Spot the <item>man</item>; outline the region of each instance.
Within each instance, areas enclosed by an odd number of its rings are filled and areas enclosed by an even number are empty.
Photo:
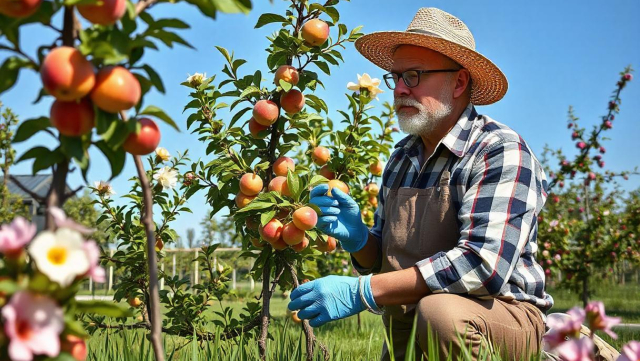
[[[377,313],[383,308],[383,321],[393,341],[394,357],[403,360],[413,321],[417,314],[416,355],[428,354],[428,328],[436,335],[440,359],[455,358],[467,348],[476,359],[483,348],[506,354],[508,359],[520,359],[540,350],[544,328],[544,314],[554,302],[545,291],[544,272],[536,261],[537,217],[546,199],[546,179],[543,169],[526,143],[516,132],[487,116],[478,114],[474,106],[495,103],[503,97],[507,89],[507,80],[497,66],[476,51],[472,34],[459,19],[436,8],[421,8],[405,32],[378,32],[361,37],[355,47],[367,58],[389,72],[383,79],[394,92],[394,101],[401,129],[409,135],[398,143],[385,168],[374,227],[369,231],[362,221],[357,204],[345,193],[334,189],[330,198],[325,184],[311,191],[311,200],[322,212],[316,227],[341,241],[342,248],[351,253],[353,265],[364,277],[329,276],[304,284],[292,292],[289,308],[315,326],[367,310]],[[386,344],[381,359],[391,360]]]

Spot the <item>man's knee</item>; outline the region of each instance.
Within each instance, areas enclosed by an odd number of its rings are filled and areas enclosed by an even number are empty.
[[[429,337],[428,330],[431,330],[432,339],[436,335],[439,343],[457,341],[459,336],[469,332],[474,333],[481,331],[477,329],[475,319],[475,313],[469,309],[469,299],[455,294],[442,293],[440,294],[433,294],[423,297],[416,306],[416,311],[418,315],[418,321],[417,330],[420,344],[426,344]]]

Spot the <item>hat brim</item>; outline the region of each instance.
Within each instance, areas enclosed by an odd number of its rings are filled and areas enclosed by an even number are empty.
[[[382,32],[376,32],[362,36],[355,43],[356,49],[366,58],[384,70],[391,71],[393,63],[393,54],[399,45],[413,45],[427,48],[438,52],[452,59],[470,72],[472,80],[471,102],[476,105],[486,105],[494,103],[503,98],[508,88],[508,82],[506,77],[498,67],[480,53],[459,44],[441,38],[418,33],[398,31],[386,31]]]

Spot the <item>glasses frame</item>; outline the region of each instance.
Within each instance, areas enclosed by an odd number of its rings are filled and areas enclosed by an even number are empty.
[[[417,87],[420,83],[421,76],[424,74],[438,73],[449,72],[457,72],[463,68],[457,69],[448,69],[426,70],[415,70],[413,69],[402,72],[403,73],[392,72],[382,75],[385,83],[389,89],[394,90],[398,82],[402,79],[408,88],[412,88]],[[413,72],[417,73],[417,80],[416,84],[412,86],[407,83],[405,76],[408,72]],[[393,77],[395,75],[399,78],[396,82]]]

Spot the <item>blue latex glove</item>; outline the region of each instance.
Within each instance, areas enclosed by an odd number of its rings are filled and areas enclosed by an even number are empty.
[[[317,327],[331,321],[348,317],[363,311],[367,309],[361,300],[358,281],[358,277],[338,276],[327,276],[301,285],[290,293],[291,301],[287,307],[292,311],[299,310],[298,315],[299,319],[309,319],[309,324],[313,327]],[[373,296],[370,283],[371,275],[362,278],[364,295],[368,304],[375,309],[377,308]]]
[[[361,250],[366,244],[368,239],[369,231],[367,227],[363,222],[358,204],[348,195],[336,188],[332,189],[331,197],[326,195],[328,188],[328,184],[322,184],[312,189],[310,193],[310,202],[318,206],[322,213],[319,217],[316,227],[326,234],[331,236],[340,241],[343,249],[351,253]]]

